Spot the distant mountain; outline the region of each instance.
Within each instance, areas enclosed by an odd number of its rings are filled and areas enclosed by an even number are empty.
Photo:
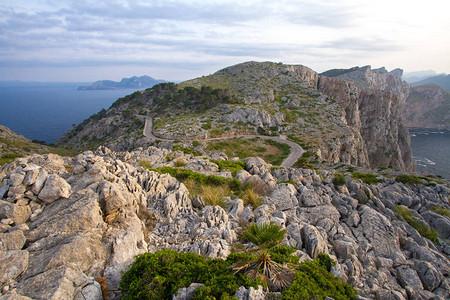
[[[432,77],[439,75],[442,75],[443,73],[440,74],[433,70],[422,70],[424,71],[420,71],[408,72],[403,75],[403,80],[409,83],[411,83],[419,81]]]
[[[448,91],[450,91],[450,74],[448,75],[440,75],[431,77],[418,81],[412,83],[412,85],[417,86],[427,84],[435,84],[439,86]]]
[[[162,80],[158,80],[153,78],[149,76],[144,75],[139,77],[135,76],[128,78],[124,78],[119,82],[108,80],[101,80],[95,82],[89,86],[82,86],[78,87],[78,90],[106,90],[127,89],[138,89],[143,88],[141,89],[149,88],[157,84],[166,82],[168,81]]]

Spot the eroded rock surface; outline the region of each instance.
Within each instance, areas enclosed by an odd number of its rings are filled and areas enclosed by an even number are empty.
[[[262,199],[264,204],[256,208],[246,204],[240,199],[230,199],[228,207],[209,206],[199,197],[191,197],[185,185],[168,175],[162,175],[137,166],[142,159],[151,159],[154,164],[166,165],[172,163],[164,159],[167,151],[152,147],[128,153],[101,148],[95,153],[88,151],[71,158],[63,158],[53,155],[37,155],[18,159],[0,169],[0,189],[5,190],[0,201],[0,284],[4,299],[21,299],[26,296],[35,299],[83,299],[120,298],[119,284],[122,272],[127,270],[136,255],[165,248],[193,252],[214,258],[225,258],[232,250],[243,224],[273,222],[286,229],[287,233],[284,244],[296,247],[302,260],[311,259],[327,252],[338,263],[331,271],[357,289],[362,297],[370,298],[425,299],[448,299],[450,289],[450,272],[447,218],[428,209],[434,206],[449,207],[450,190],[446,185],[426,186],[413,186],[401,184],[386,178],[376,185],[369,185],[349,178],[344,186],[336,187],[331,183],[333,175],[332,171],[323,171],[319,177],[314,171],[289,168],[270,170],[272,166],[257,158],[246,159],[246,170],[235,175],[243,182],[253,181],[267,185],[267,193]],[[392,210],[397,204],[406,207],[424,224],[439,226],[440,241],[435,243],[423,237],[412,227],[399,219]],[[241,288],[235,295],[240,299],[265,299],[263,291]],[[198,162],[198,158],[183,156],[187,163],[195,162],[199,171],[214,172],[214,165]],[[190,294],[195,287],[185,287],[182,293]]]

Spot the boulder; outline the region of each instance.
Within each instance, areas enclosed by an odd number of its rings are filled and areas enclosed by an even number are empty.
[[[397,273],[397,278],[403,288],[405,288],[410,297],[413,297],[418,291],[423,290],[423,286],[421,281],[416,271],[405,265],[401,266],[400,266],[396,269]]]
[[[30,217],[31,215],[31,210],[30,206],[26,205],[27,206],[23,206],[5,201],[0,200],[0,219],[10,219],[14,223],[17,225],[25,223]]]
[[[11,251],[0,251],[0,286],[9,281],[15,280],[18,276],[22,274],[27,270],[28,266],[28,259],[29,255],[28,251],[20,250],[13,250]]]
[[[60,198],[68,198],[71,193],[71,186],[62,178],[57,175],[51,175],[47,179],[43,188],[39,193],[38,198],[46,203],[51,203]]]
[[[281,184],[277,184],[272,192],[266,199],[266,203],[274,204],[278,210],[282,211],[291,209],[298,206],[297,191],[293,185],[289,183],[283,183]]]
[[[423,261],[417,261],[414,265],[414,269],[416,270],[419,277],[422,282],[425,289],[429,291],[432,291],[438,287],[439,287],[444,277],[442,273],[437,270],[431,263]]]
[[[303,246],[306,250],[307,254],[312,258],[317,258],[320,253],[324,253],[328,254],[328,249],[326,241],[323,238],[318,230],[314,226],[310,225],[306,225],[302,227],[301,232]]]
[[[26,242],[26,238],[21,230],[13,230],[8,232],[2,233],[0,233],[0,251],[19,250],[21,250],[25,243]]]
[[[173,295],[172,300],[188,300],[192,299],[194,295],[196,290],[201,287],[205,285],[204,284],[198,283],[191,283],[189,287],[180,288],[177,292],[177,293]]]

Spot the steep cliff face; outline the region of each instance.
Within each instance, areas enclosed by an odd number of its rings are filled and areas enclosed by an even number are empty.
[[[371,166],[391,166],[396,169],[405,170],[414,170],[409,134],[401,119],[402,108],[410,89],[409,85],[401,80],[402,71],[398,69],[388,72],[384,69],[371,70],[370,66],[354,69],[349,72],[332,77],[320,76],[318,82],[318,90],[323,93],[329,95],[335,99],[345,111],[346,121],[354,130],[359,132],[364,142],[368,160]]]
[[[403,111],[404,126],[416,128],[439,129],[445,129],[450,130],[450,92],[447,91],[436,85],[423,85],[419,86],[413,87],[405,102],[405,108]]]

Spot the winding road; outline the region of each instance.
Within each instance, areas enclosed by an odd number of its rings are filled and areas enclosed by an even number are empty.
[[[269,139],[280,143],[284,143],[289,145],[291,149],[290,154],[283,161],[281,165],[283,167],[291,167],[302,155],[304,151],[299,145],[291,141],[284,139],[276,137],[259,135],[234,135],[234,136],[214,138],[198,139],[199,140],[207,141],[220,140],[230,139],[239,137],[244,138],[251,138],[258,137],[262,139]],[[153,134],[152,117],[145,117],[145,124],[143,132],[144,136],[145,136],[151,139],[157,139],[163,141],[174,141],[174,139],[168,139],[157,137]],[[189,140],[193,140],[192,138]]]

